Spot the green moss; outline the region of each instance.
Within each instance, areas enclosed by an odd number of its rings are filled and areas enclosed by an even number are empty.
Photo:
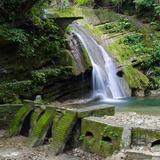
[[[32,111],[32,107],[28,106],[30,105],[24,104],[22,108],[19,109],[17,113],[16,113],[14,118],[10,125],[9,130],[8,128],[7,134],[10,136],[14,136],[18,135],[22,127],[23,123],[24,120],[27,115]]]
[[[63,77],[67,77],[67,76],[72,74],[72,67],[60,67],[58,68],[47,68],[39,70],[33,71],[32,73],[32,77],[34,82],[39,84],[43,84],[47,82],[47,78],[52,77],[56,77],[60,76]]]
[[[104,24],[98,25],[96,28],[102,32],[104,34],[120,33],[122,33],[130,30],[131,26],[131,25],[128,19],[126,18],[124,18],[120,17],[119,19],[114,21],[115,22],[108,22]]]
[[[73,57],[70,52],[69,50],[64,50],[62,51],[61,52],[61,57],[60,62],[59,62],[61,66],[68,66],[72,67],[72,73],[75,74],[76,72],[76,64]]]
[[[90,70],[88,69],[92,68],[92,64],[86,49],[80,41],[80,45],[82,50],[82,57],[84,65],[83,63],[83,65],[85,68],[86,69]]]
[[[137,69],[133,67],[131,61],[130,63],[129,59],[134,57],[133,56],[131,49],[126,45],[121,43],[120,40],[118,40],[110,44],[107,48],[107,50],[114,55],[114,56],[123,67],[122,69],[124,73],[124,76],[128,83],[131,88],[141,89],[146,88],[149,84],[149,80],[147,76]],[[137,61],[142,61],[140,60],[143,58],[139,56],[139,60],[137,58]]]
[[[99,122],[89,119],[85,118],[87,119],[82,120],[81,133],[82,135],[86,135],[85,136],[82,143],[82,148],[87,151],[90,152],[96,153],[99,155],[106,157],[107,155],[111,155],[114,151],[120,150],[121,138],[123,130],[123,128],[119,127],[112,126]],[[111,142],[107,141],[104,140],[103,137],[109,137],[111,140]],[[89,132],[93,134],[93,137],[87,136],[87,132]],[[92,143],[89,142],[91,141]],[[94,142],[93,140],[94,138]]]
[[[90,1],[86,0],[76,0],[75,2],[79,5],[85,5]]]
[[[125,78],[129,84],[129,85],[131,88],[142,89],[146,88],[149,84],[149,79],[141,72],[137,69],[132,67],[131,65],[127,65],[129,66],[124,66],[123,69],[124,74]]]
[[[30,135],[32,131],[37,124],[38,119],[40,115],[43,111],[37,108],[38,109],[35,109],[31,116],[30,129],[30,133],[29,133]]]
[[[55,113],[54,108],[50,109],[47,109],[43,115],[41,116],[36,124],[33,128],[33,129],[30,134],[29,141],[30,145],[32,146],[36,146],[42,144],[43,144],[45,137],[49,128],[50,128],[53,121],[54,111]]]
[[[143,145],[147,146],[150,145],[155,141],[160,139],[160,131],[156,130],[147,129],[139,128],[133,128],[132,131],[132,144],[135,145]]]
[[[130,49],[130,48],[125,45],[120,43],[120,40],[117,40],[107,46],[107,50],[111,53],[112,53],[115,58],[117,59],[118,63],[122,64],[122,65],[131,57],[132,53]]]
[[[41,89],[42,91],[42,86],[38,85],[38,80],[37,83],[35,83],[31,80],[25,80],[23,81],[13,81],[5,83],[1,83],[0,86],[0,103],[15,103],[15,102],[20,100],[19,97],[19,95],[23,96],[27,98],[32,98],[32,95],[35,94],[35,95],[39,93],[40,93]]]
[[[133,138],[135,136],[144,136],[142,135],[146,136],[150,136],[148,137],[159,139],[160,137],[160,131],[153,130],[149,129],[137,128],[133,128],[132,130],[132,134]]]
[[[54,15],[56,17],[77,17],[82,16],[81,8],[73,7],[71,8],[67,8],[63,9],[59,10],[61,9],[49,8],[48,11]]]
[[[94,27],[94,26],[88,24],[84,24],[85,29],[87,29],[90,33],[91,34],[97,38],[101,37],[103,34],[102,30],[98,27]]]
[[[119,19],[119,15],[112,11],[107,9],[103,9],[99,8],[99,9],[94,10],[95,14],[98,18],[100,20],[100,24],[108,22],[111,22]]]
[[[0,129],[8,129],[9,126],[13,120],[16,113],[22,106],[22,104],[2,104],[4,105],[0,105]]]
[[[63,152],[64,149],[67,141],[69,137],[68,137],[71,132],[76,120],[76,113],[71,111],[63,111],[65,112],[57,113],[57,114],[55,118],[54,119],[53,136],[52,143],[50,145],[51,150],[55,153],[53,154],[58,154],[62,152]]]

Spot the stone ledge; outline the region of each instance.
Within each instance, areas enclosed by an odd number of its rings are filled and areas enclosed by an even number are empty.
[[[127,160],[159,160],[160,158],[160,153],[155,153],[144,151],[130,150],[126,150],[125,153],[127,157]]]
[[[97,106],[91,106],[78,109],[75,110],[77,113],[78,118],[82,118],[90,116],[96,116],[101,117],[105,115],[113,116],[115,113],[115,108],[114,106],[102,105],[98,106],[100,105],[95,105]]]

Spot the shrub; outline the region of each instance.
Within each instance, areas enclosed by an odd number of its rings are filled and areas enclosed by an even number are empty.
[[[159,31],[160,29],[160,24],[157,22],[152,22],[151,21],[150,26],[153,30],[155,30]]]
[[[120,30],[126,30],[130,29],[131,25],[131,24],[128,19],[129,18],[120,18],[119,22],[118,23],[119,28],[120,26]]]
[[[135,33],[137,34],[132,34],[125,37],[123,41],[124,44],[129,45],[133,45],[137,44],[142,41],[143,37],[143,35],[139,33]]]

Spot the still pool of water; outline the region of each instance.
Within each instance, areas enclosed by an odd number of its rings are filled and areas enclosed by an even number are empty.
[[[116,107],[116,112],[136,112],[142,114],[146,114],[160,116],[160,97],[146,97],[144,98],[135,98],[119,99],[108,99],[108,100],[104,102],[94,101],[90,102],[87,104],[88,106],[104,104],[113,105]]]

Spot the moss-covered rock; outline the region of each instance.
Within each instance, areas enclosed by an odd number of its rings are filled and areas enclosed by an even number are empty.
[[[38,118],[40,119],[37,119],[37,123],[35,123],[35,124],[32,128],[31,132],[30,133],[29,139],[29,143],[31,146],[35,146],[43,144],[45,137],[50,127],[52,126],[54,114],[55,113],[55,109],[53,108],[47,108],[44,113],[45,114],[43,114]],[[36,120],[35,118],[37,117],[35,114],[34,117],[31,117],[35,119],[34,120],[35,122]]]
[[[141,128],[133,128],[132,131],[132,140],[131,138],[132,142],[131,141],[132,145],[136,145],[145,146],[151,147],[153,143],[159,140],[160,138],[160,131],[158,130],[147,129]]]
[[[7,132],[7,135],[10,136],[15,136],[19,134],[21,130],[23,123],[24,120],[29,113],[33,110],[32,106],[27,105],[29,104],[24,104],[23,107],[21,107],[15,115],[11,123],[10,124],[9,128]]]
[[[76,121],[76,112],[72,112],[72,111],[67,110],[65,111],[59,112],[59,115],[58,112],[54,118],[53,134],[53,138],[51,143],[50,146],[51,151],[56,155],[62,152],[63,152],[64,149],[66,145],[66,141],[67,142],[69,137],[68,137],[69,135],[72,131],[74,125]]]
[[[31,133],[36,125],[37,125],[38,119],[40,118],[41,114],[43,114],[44,111],[37,107],[38,108],[35,108],[31,116],[30,122],[30,126],[29,135],[31,135]]]
[[[149,81],[148,77],[138,70],[139,69],[134,68],[130,65],[131,66],[124,66],[123,68],[124,76],[128,83],[131,88],[139,89],[143,89],[144,90],[149,85]]]
[[[94,116],[101,117],[105,115],[112,116],[115,114],[115,107],[113,106],[101,105],[97,105],[95,106],[87,107],[83,107],[74,111],[77,112],[77,116],[78,118],[82,118],[90,116]]]
[[[109,125],[102,122],[96,121],[97,120],[93,118],[95,117],[90,117],[82,120],[81,133],[82,147],[85,150],[89,152],[96,153],[102,156],[106,157],[107,155],[111,155],[113,152],[117,150],[117,151],[120,150],[121,140],[123,129],[124,128]]]
[[[90,70],[92,68],[92,64],[89,56],[85,47],[83,45],[81,41],[80,43],[81,53],[82,55],[83,65],[86,70]]]
[[[17,112],[22,106],[22,104],[2,104],[4,105],[0,105],[0,129],[8,129],[9,126],[13,120],[15,116],[15,115]]]

